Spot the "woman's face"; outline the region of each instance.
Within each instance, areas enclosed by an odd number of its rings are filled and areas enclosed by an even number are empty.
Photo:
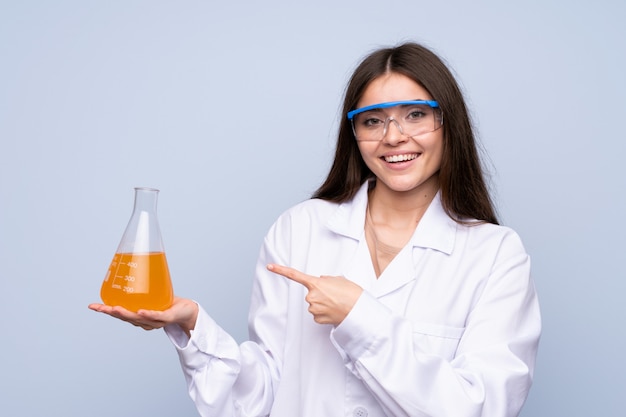
[[[402,134],[395,123],[389,120],[386,133],[380,141],[358,141],[359,150],[365,163],[377,178],[377,187],[383,187],[393,192],[427,193],[432,196],[438,188],[438,175],[441,164],[443,149],[443,128],[412,137]],[[433,100],[427,91],[414,81],[406,76],[396,73],[389,73],[376,78],[369,84],[359,102],[357,108],[383,103],[408,100]],[[403,109],[398,106],[377,110],[377,120],[392,116],[396,121],[406,116]]]

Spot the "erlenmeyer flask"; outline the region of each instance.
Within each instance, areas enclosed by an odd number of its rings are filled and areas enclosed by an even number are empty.
[[[173,299],[173,290],[161,235],[156,213],[158,194],[159,190],[150,188],[135,188],[135,195],[134,208],[129,222],[108,270],[101,288],[101,298],[106,305],[114,306],[118,305],[135,312],[140,309],[153,310],[165,310],[171,306]]]

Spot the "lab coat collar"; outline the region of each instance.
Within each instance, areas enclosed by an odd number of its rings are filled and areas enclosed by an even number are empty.
[[[455,240],[458,223],[451,218],[444,210],[441,200],[441,192],[438,191],[428,208],[422,217],[411,240],[414,247],[430,248],[447,254],[451,254],[454,247]]]
[[[458,226],[456,222],[448,216],[443,208],[439,191],[436,195],[421,219],[411,240],[412,247],[430,248],[448,254],[453,250],[456,232]],[[335,233],[357,240],[364,239],[364,230],[365,216],[368,198],[368,191],[369,183],[367,180],[361,187],[353,199],[347,202],[340,204],[327,223],[327,227]]]
[[[368,189],[369,183],[367,180],[357,192],[353,199],[347,202],[340,204],[327,223],[327,227],[332,231],[336,233],[359,241],[363,236],[365,220],[365,216],[368,198]]]

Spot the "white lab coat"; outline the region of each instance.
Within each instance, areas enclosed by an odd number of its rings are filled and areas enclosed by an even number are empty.
[[[517,234],[509,228],[488,224],[462,226],[446,216],[438,194],[421,220],[412,238],[377,280],[364,235],[367,189],[366,183],[352,201],[340,205],[316,199],[303,202],[282,214],[265,237],[257,265],[249,316],[250,340],[239,345],[201,309],[190,341],[176,325],[165,330],[176,347],[191,396],[201,416],[344,417],[426,417],[501,417],[518,415],[530,388],[541,325],[538,302],[530,274],[530,261]],[[305,301],[306,288],[266,270],[267,263],[285,264],[311,275],[343,275],[365,289],[353,309],[338,327],[316,324]]]

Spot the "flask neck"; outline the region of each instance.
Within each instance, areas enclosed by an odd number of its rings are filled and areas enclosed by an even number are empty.
[[[156,213],[157,206],[157,202],[159,190],[158,189],[138,187],[135,190],[135,194],[134,211],[145,211],[149,212]]]
[[[133,212],[118,248],[118,253],[145,253],[162,252],[164,251],[156,213],[157,199],[159,190],[150,188],[135,188],[135,200]]]

